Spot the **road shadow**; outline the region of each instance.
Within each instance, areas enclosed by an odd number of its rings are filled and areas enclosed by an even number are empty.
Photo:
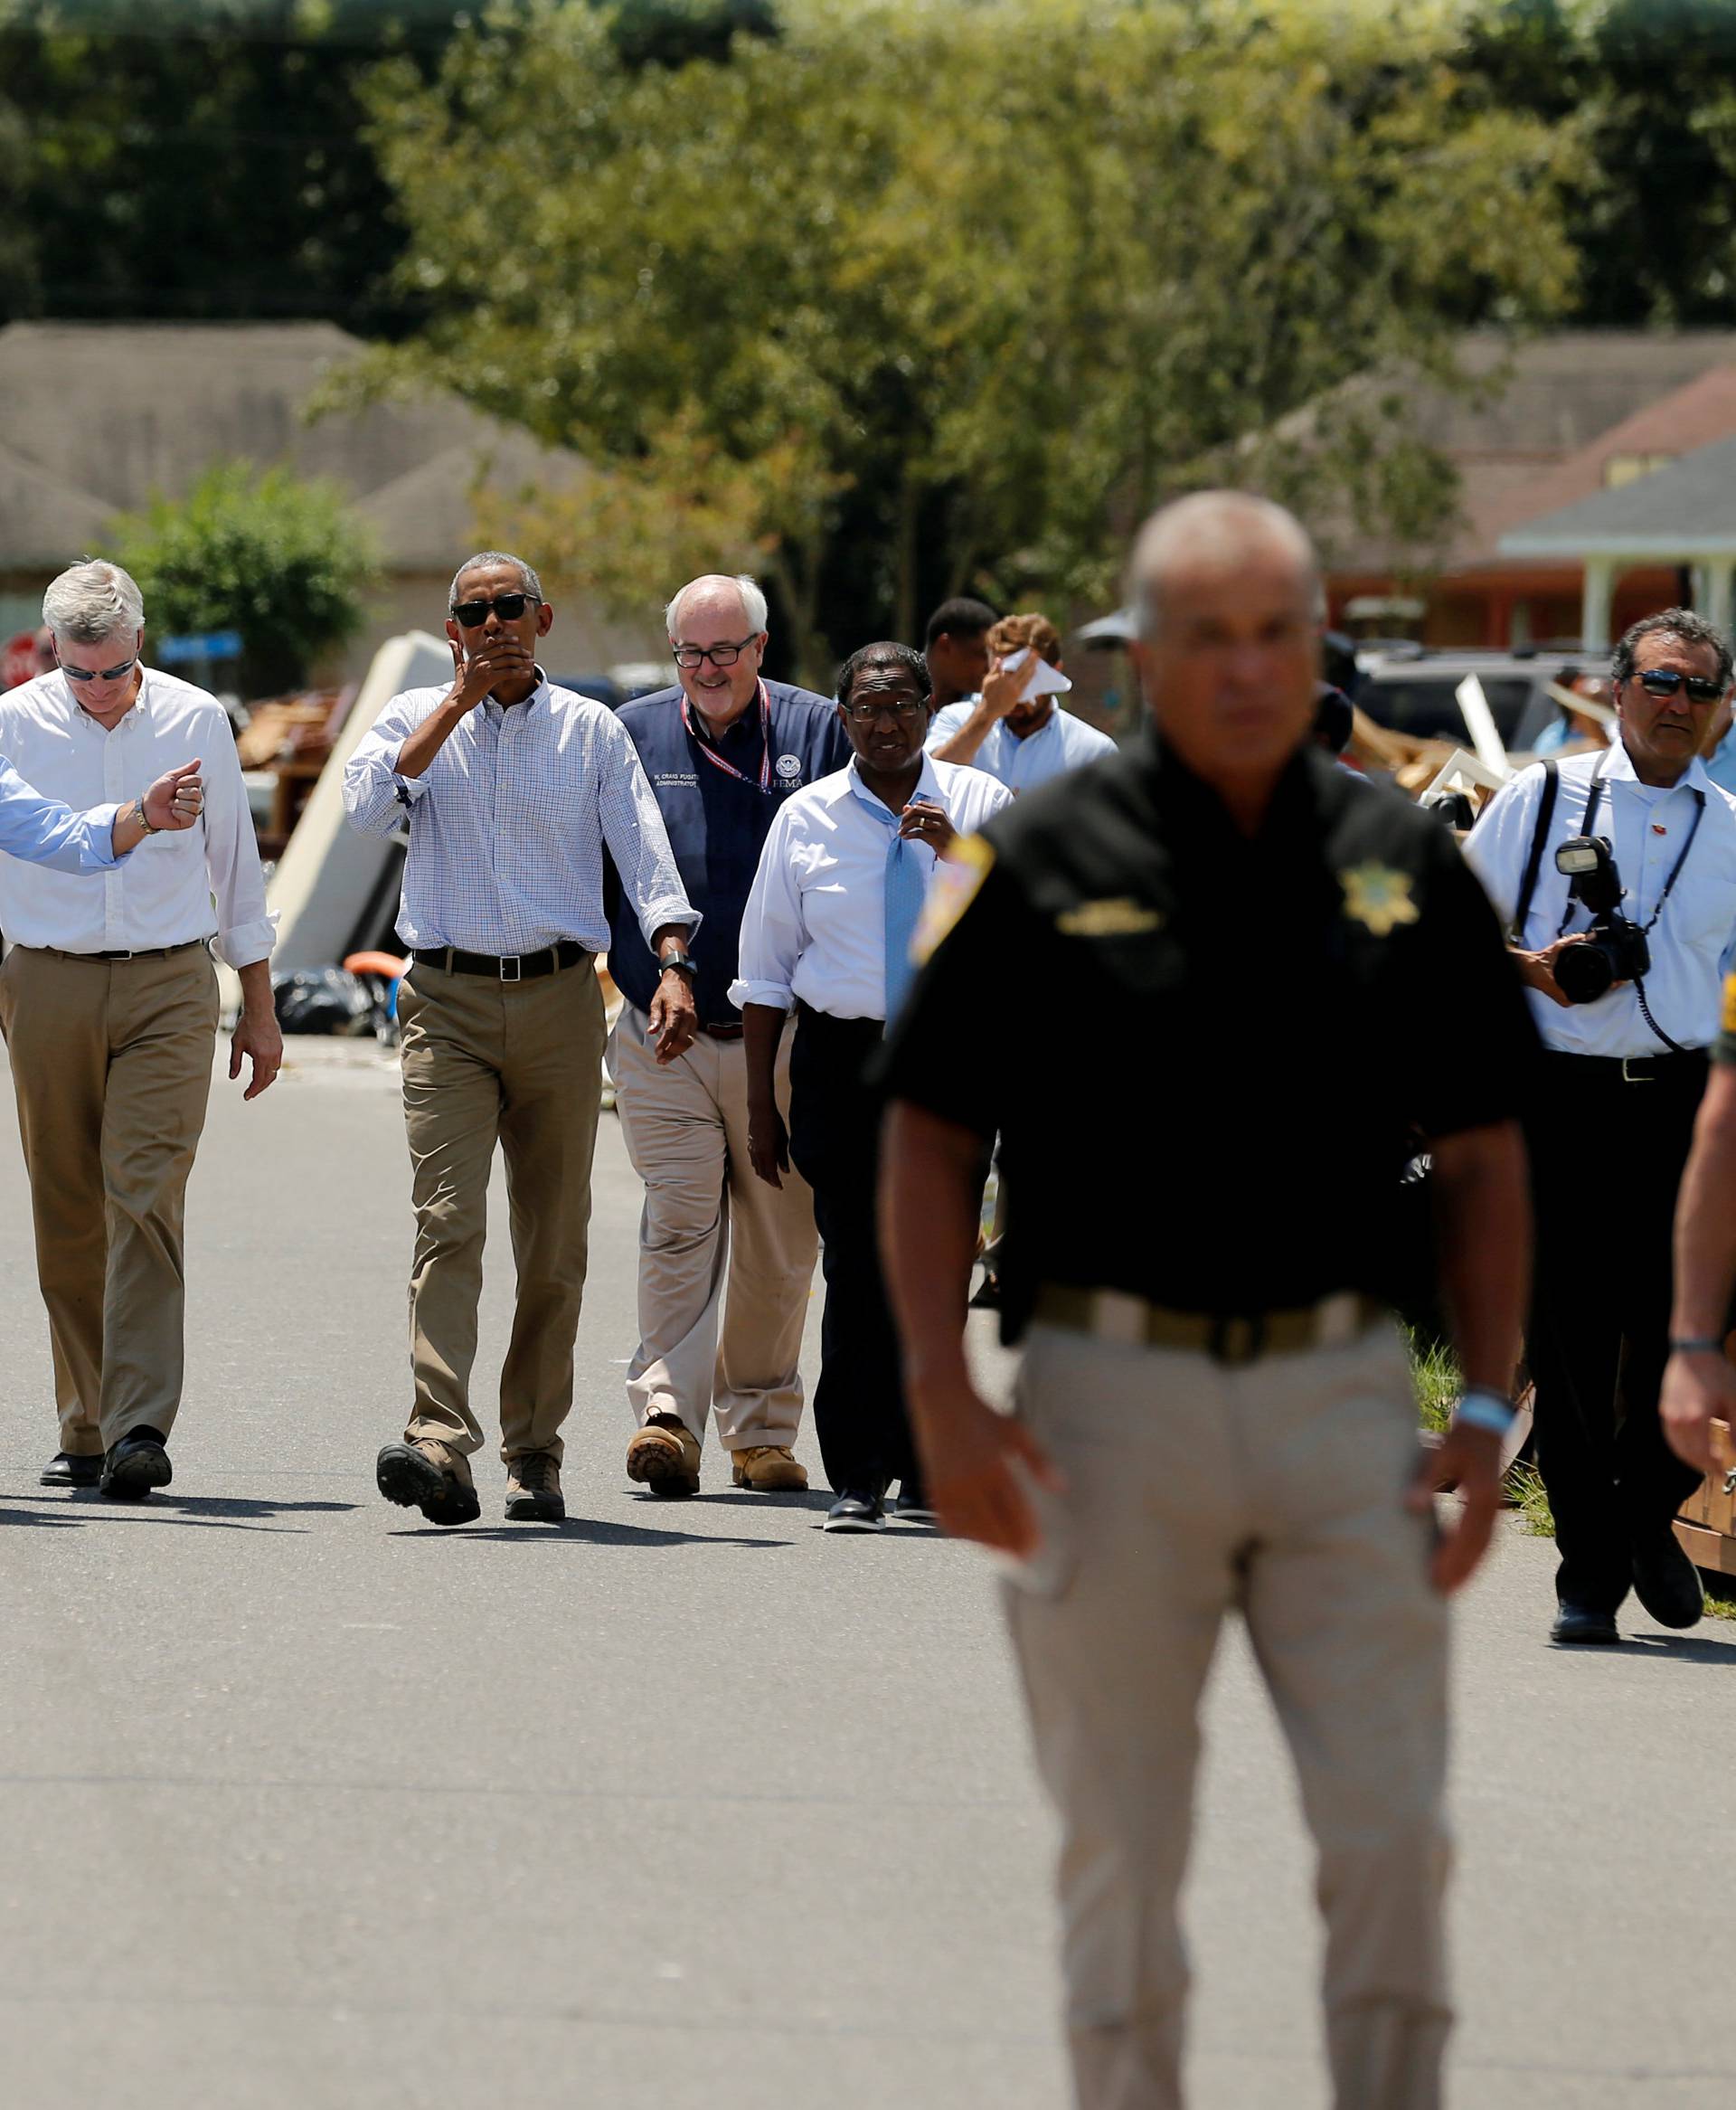
[[[0,1529],[14,1527],[56,1527],[78,1524],[83,1520],[80,1518],[67,1514],[61,1509],[43,1510],[8,1508],[0,1508]]]
[[[1736,1635],[1728,1641],[1653,1632],[1623,1635],[1623,1642],[1628,1651],[1637,1651],[1655,1660],[1698,1662],[1736,1669]]]
[[[694,1497],[659,1497],[637,1489],[629,1490],[629,1498],[637,1503],[656,1503],[659,1508],[673,1509],[684,1501],[692,1501],[706,1508],[728,1505],[751,1507],[772,1511],[827,1509],[835,1498],[824,1490],[789,1490],[778,1493],[731,1488],[703,1491]]]
[[[521,1544],[655,1547],[693,1545],[755,1548],[788,1547],[791,1542],[786,1539],[748,1538],[661,1529],[571,1517],[560,1525],[530,1523],[447,1528],[426,1526],[391,1533],[393,1538],[506,1541]]]

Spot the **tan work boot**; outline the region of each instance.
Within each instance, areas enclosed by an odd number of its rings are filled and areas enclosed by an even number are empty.
[[[422,1438],[389,1443],[377,1454],[376,1481],[380,1493],[396,1505],[419,1509],[429,1521],[443,1527],[456,1527],[476,1519],[481,1514],[467,1457],[438,1440]]]
[[[559,1464],[549,1452],[534,1452],[522,1454],[509,1462],[505,1515],[508,1520],[554,1523],[564,1521],[566,1511],[561,1486]]]
[[[795,1460],[788,1445],[763,1445],[745,1448],[732,1452],[732,1482],[736,1486],[766,1492],[804,1491],[809,1487],[806,1469]]]
[[[700,1488],[700,1445],[676,1415],[655,1413],[628,1443],[626,1464],[629,1480],[646,1484],[653,1494],[668,1498],[695,1495]]]

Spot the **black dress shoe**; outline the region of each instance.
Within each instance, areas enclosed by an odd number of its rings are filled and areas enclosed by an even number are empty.
[[[139,1428],[120,1438],[105,1454],[99,1481],[101,1493],[116,1500],[142,1500],[155,1489],[169,1485],[174,1472],[163,1437],[155,1430]]]
[[[1613,1613],[1586,1607],[1561,1604],[1552,1627],[1550,1638],[1553,1643],[1575,1645],[1613,1645],[1620,1641]]]
[[[901,1522],[932,1527],[939,1523],[938,1513],[929,1502],[920,1481],[911,1478],[901,1481],[894,1509],[895,1517]]]
[[[40,1484],[52,1487],[82,1487],[98,1485],[101,1478],[104,1463],[103,1454],[72,1454],[58,1452],[39,1474]]]
[[[885,1515],[882,1499],[868,1492],[846,1490],[830,1509],[823,1528],[827,1532],[854,1533],[879,1532],[884,1529]]]
[[[1686,1629],[1697,1623],[1704,1613],[1704,1593],[1699,1572],[1667,1526],[1661,1537],[1634,1550],[1632,1569],[1635,1590],[1644,1609],[1660,1624],[1674,1629]]]

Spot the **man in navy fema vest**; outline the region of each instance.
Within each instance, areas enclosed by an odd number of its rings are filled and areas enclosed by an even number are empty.
[[[803,1402],[797,1363],[817,1243],[810,1190],[792,1171],[779,1189],[754,1178],[748,1153],[747,1081],[741,1016],[728,999],[742,915],[771,820],[788,794],[844,766],[850,752],[832,700],[762,677],[767,636],[767,599],[752,578],[706,574],[684,586],[666,607],[666,628],[680,684],[621,709],[662,814],[688,899],[703,917],[693,950],[700,1034],[684,1055],[664,1066],[656,1062],[646,1021],[656,970],[624,901],[613,907],[616,939],[610,963],[626,1002],[608,1049],[627,1150],[645,1185],[638,1284],[639,1345],[627,1371],[627,1395],[637,1425],[627,1449],[628,1477],[663,1496],[696,1494],[709,1409],[731,1459],[733,1484],[771,1492],[806,1489],[807,1474],[791,1454]],[[788,1051],[778,1086],[788,1111]]]

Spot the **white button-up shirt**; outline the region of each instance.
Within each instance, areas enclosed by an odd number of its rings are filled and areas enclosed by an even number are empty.
[[[766,840],[741,925],[739,979],[729,989],[731,1003],[790,1009],[798,1001],[839,1018],[885,1018],[885,870],[891,830],[864,807],[881,804],[860,779],[854,759],[845,768],[792,795],[782,807]],[[973,833],[1011,800],[1006,789],[979,770],[935,761],[926,754],[913,799],[939,804],[960,835]],[[936,860],[928,845],[908,840],[931,880]]]
[[[1023,792],[1098,757],[1116,751],[1113,739],[1057,705],[1043,726],[1022,739],[1011,731],[1005,720],[997,721],[984,739],[970,766],[991,775],[1014,793]],[[930,753],[948,741],[967,724],[981,698],[974,697],[945,707],[936,714],[925,744]]]
[[[111,829],[119,807],[109,803],[83,813],[75,812],[62,802],[45,798],[19,775],[4,755],[0,755],[0,849],[10,856],[64,872],[101,871],[116,865]]]
[[[0,858],[0,926],[11,942],[76,952],[148,951],[214,937],[221,958],[236,970],[269,957],[277,917],[268,912],[257,843],[230,720],[217,699],[175,677],[146,667],[133,707],[108,732],[84,710],[58,668],[0,695],[0,748],[33,788],[76,808],[127,804],[169,770],[199,758],[204,787],[204,810],[192,829],[155,833],[97,879]]]
[[[1620,742],[1606,751],[1571,756],[1560,762],[1557,800],[1522,941],[1526,951],[1540,951],[1561,935],[1586,931],[1591,920],[1580,904],[1569,902],[1569,879],[1555,869],[1554,852],[1564,839],[1582,833],[1594,773],[1601,768],[1604,781],[1592,831],[1609,839],[1624,891],[1620,912],[1642,928],[1651,922],[1694,823],[1696,790],[1704,797],[1703,813],[1685,864],[1647,940],[1653,966],[1645,979],[1646,1000],[1659,1027],[1685,1048],[1705,1047],[1718,1036],[1722,977],[1736,946],[1736,800],[1718,788],[1697,760],[1673,788],[1650,787],[1640,782]],[[1465,854],[1506,926],[1515,911],[1543,795],[1545,771],[1540,763],[1524,770],[1489,803],[1465,846]],[[1642,1056],[1665,1052],[1641,1014],[1637,989],[1627,985],[1590,1004],[1563,1007],[1534,989],[1526,992],[1544,1045],[1556,1051],[1602,1056]]]
[[[552,686],[539,670],[539,686],[525,702],[505,707],[491,697],[463,716],[421,777],[397,774],[403,743],[448,697],[450,689],[429,687],[405,692],[388,703],[345,766],[344,797],[351,819],[363,831],[385,834],[408,821],[410,834],[397,932],[411,951],[455,948],[494,957],[524,956],[570,940],[598,954],[608,951],[611,932],[604,899],[606,848],[647,941],[665,924],[696,929],[701,919],[685,897],[663,821],[632,740],[614,714],[595,701]]]

